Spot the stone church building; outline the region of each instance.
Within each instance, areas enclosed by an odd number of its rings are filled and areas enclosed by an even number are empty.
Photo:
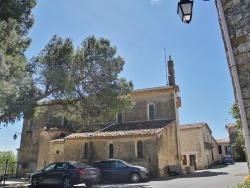
[[[70,122],[66,122],[62,120],[55,122],[51,117],[51,112],[47,112],[41,117],[30,120],[24,119],[21,142],[19,152],[17,176],[21,176],[27,172],[32,172],[41,169],[46,165],[52,162],[59,161],[82,161],[91,165],[94,161],[109,158],[118,158],[136,165],[140,165],[146,167],[150,170],[152,176],[167,176],[166,166],[171,165],[181,165],[180,144],[178,137],[180,131],[178,109],[181,105],[181,101],[178,95],[179,87],[174,85],[136,90],[132,91],[131,98],[135,105],[131,111],[118,114],[114,117],[114,121],[109,123],[106,127],[94,132],[74,133],[70,131]]]

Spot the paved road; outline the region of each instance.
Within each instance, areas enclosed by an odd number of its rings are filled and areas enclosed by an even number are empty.
[[[235,163],[235,165],[219,165],[205,170],[197,171],[193,174],[187,174],[175,176],[164,178],[158,178],[150,179],[150,181],[135,184],[129,183],[108,183],[95,185],[92,187],[99,188],[229,188],[243,182],[245,177],[248,174],[247,165],[244,161],[244,163]],[[20,187],[20,184],[14,186],[13,182],[9,181],[9,186],[4,186],[5,188],[9,188]],[[85,184],[75,186],[75,188],[81,188],[85,187]],[[22,184],[22,187],[31,188],[30,184],[29,186]],[[14,182],[18,183],[18,181]]]
[[[135,184],[108,184],[96,185],[93,187],[104,188],[123,188],[121,187],[130,188],[186,188],[230,188],[238,183],[242,183],[246,175],[248,174],[247,165],[246,163],[235,163],[235,165],[219,165],[205,170],[197,171],[193,174],[188,174],[163,178],[152,179],[148,182],[146,182]]]

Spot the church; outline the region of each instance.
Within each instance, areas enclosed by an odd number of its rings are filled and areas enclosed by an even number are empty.
[[[81,161],[91,165],[94,161],[109,158],[116,158],[124,160],[135,165],[143,166],[149,169],[152,176],[163,177],[167,175],[167,166],[172,165],[181,165],[180,143],[178,135],[180,130],[179,121],[178,109],[181,105],[181,100],[178,95],[179,87],[174,84],[174,76],[172,78],[167,86],[133,90],[130,95],[134,105],[131,111],[116,114],[112,122],[109,122],[105,127],[93,132],[87,132],[75,133],[71,131],[69,122],[64,119],[56,120],[52,118],[53,110],[48,110],[45,114],[38,118],[28,119],[24,119],[21,142],[19,151],[17,176],[21,176],[28,172],[32,172],[43,168],[47,164],[57,161]],[[170,59],[168,62],[172,76],[173,74],[173,61]]]

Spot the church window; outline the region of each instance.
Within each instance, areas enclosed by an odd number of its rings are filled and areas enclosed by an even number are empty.
[[[155,119],[155,106],[152,104],[150,104],[148,108],[149,108],[148,113],[149,111],[149,118],[150,120]]]
[[[118,113],[117,116],[117,121],[118,123],[122,123],[123,118],[122,113]]]
[[[88,147],[88,143],[85,143],[84,152],[84,159],[88,159],[88,151],[89,151]]]
[[[65,117],[63,117],[62,120],[62,126],[67,126],[68,122],[67,118]]]
[[[59,137],[62,138],[64,138],[66,135],[64,133],[60,133]]]
[[[28,131],[33,131],[33,119],[31,119],[29,123],[29,127]]]
[[[138,141],[137,144],[137,157],[142,159],[143,157],[143,146],[142,141]]]
[[[113,158],[113,144],[109,144],[109,158]]]

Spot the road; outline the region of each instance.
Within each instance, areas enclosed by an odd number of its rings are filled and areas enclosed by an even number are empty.
[[[231,188],[239,183],[243,182],[248,173],[247,164],[245,161],[240,163],[235,163],[235,165],[220,165],[214,166],[205,170],[197,171],[193,174],[187,174],[175,176],[172,176],[164,178],[151,178],[148,182],[134,183],[107,183],[94,185],[93,187],[98,188]],[[28,188],[32,187],[29,185],[23,185],[22,183],[17,186],[18,181],[14,182],[8,181],[9,185],[17,185],[15,186],[3,186],[3,188],[10,188],[17,187]],[[81,188],[86,187],[85,184],[81,184],[73,187],[77,188]]]
[[[248,173],[247,167],[247,163],[243,162],[239,163],[235,163],[235,165],[218,165],[201,171],[197,171],[193,174],[187,174],[175,176],[164,178],[158,178],[150,179],[150,181],[135,184],[129,183],[123,183],[103,184],[95,185],[92,187],[101,188],[124,188],[122,187],[129,188],[168,188],[166,187],[176,188],[229,188],[243,182],[245,177]],[[77,187],[79,186],[74,186]],[[85,186],[80,186],[83,187]]]

